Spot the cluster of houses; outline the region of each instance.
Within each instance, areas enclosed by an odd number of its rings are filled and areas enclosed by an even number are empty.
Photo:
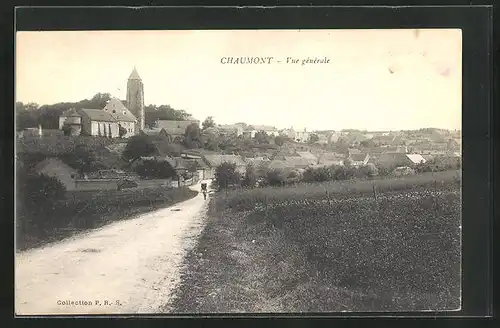
[[[175,170],[178,177],[192,178],[192,181],[213,179],[217,166],[224,162],[234,163],[238,172],[244,175],[247,165],[262,166],[272,169],[278,169],[286,171],[301,171],[310,167],[315,168],[334,165],[346,165],[346,161],[355,166],[362,166],[370,163],[380,166],[390,167],[396,165],[403,167],[411,167],[431,160],[437,156],[441,156],[441,153],[433,154],[409,153],[408,146],[398,147],[349,148],[347,153],[342,153],[324,150],[319,147],[309,147],[311,150],[299,150],[295,149],[271,154],[261,154],[255,157],[246,157],[234,154],[225,154],[204,150],[189,150],[181,151],[179,156],[173,156],[167,152],[161,153],[153,157],[144,159],[166,160]],[[35,170],[39,173],[46,174],[57,178],[65,185],[67,190],[92,190],[115,189],[119,188],[120,181],[129,180],[136,181],[135,187],[180,186],[182,178],[176,182],[170,179],[151,181],[144,181],[132,173],[119,170],[108,170],[96,172],[83,177],[79,176],[75,170],[57,158],[49,158],[36,165]],[[110,145],[110,152],[121,153],[125,143]],[[452,153],[446,152],[447,156],[460,159],[460,152]]]

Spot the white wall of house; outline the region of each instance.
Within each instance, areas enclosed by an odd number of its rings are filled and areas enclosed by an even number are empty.
[[[273,131],[266,131],[266,133],[270,136],[271,136],[275,137],[279,135],[279,132],[275,130],[271,130]]]
[[[305,131],[297,131],[296,134],[295,138],[296,140],[300,140],[300,142],[307,142],[309,141],[310,133]]]
[[[91,135],[96,136],[100,135],[99,134],[99,129],[102,136],[107,136],[109,135],[109,129],[111,129],[111,136],[115,138],[119,136],[119,134],[118,130],[119,130],[117,122],[111,122],[95,121],[91,121]],[[105,134],[106,131],[106,135]]]
[[[63,129],[62,128],[65,123],[74,124],[81,124],[81,117],[74,116],[70,117],[64,116],[60,116],[59,119],[59,129]]]
[[[288,138],[292,139],[293,140],[297,139],[296,138],[296,131],[295,131],[292,129],[288,129],[286,130],[285,130],[283,134]]]

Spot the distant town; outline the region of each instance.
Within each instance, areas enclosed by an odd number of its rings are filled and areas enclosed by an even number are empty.
[[[136,170],[129,165],[131,160],[137,165],[137,159],[169,162],[180,180],[213,178],[216,166],[223,162],[235,163],[239,172],[244,175],[246,164],[266,166],[266,168],[292,171],[332,166],[351,166],[356,167],[372,165],[380,169],[393,170],[398,167],[412,168],[425,163],[455,168],[461,157],[461,135],[459,130],[447,130],[430,128],[408,131],[365,131],[353,129],[317,131],[298,130],[293,128],[281,129],[267,125],[252,125],[241,122],[219,125],[211,116],[201,122],[184,111],[174,109],[169,106],[144,106],[144,85],[135,67],[128,78],[126,101],[108,94],[97,94],[91,99],[75,103],[62,103],[50,106],[17,103],[17,148],[19,165],[25,165],[46,174],[58,177],[69,190],[82,189],[117,188],[118,179],[134,175]],[[142,146],[153,150],[134,150],[139,156],[124,153],[133,138],[148,139]],[[82,167],[81,160],[73,158],[79,154],[73,151],[80,142],[80,148],[86,148],[85,158],[88,163]],[[93,184],[78,181],[107,179],[107,183],[97,182]],[[32,157],[40,162],[32,163]],[[65,178],[61,172],[67,172]]]

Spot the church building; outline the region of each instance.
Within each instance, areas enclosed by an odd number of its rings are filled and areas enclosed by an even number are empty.
[[[126,100],[128,109],[130,110],[137,119],[137,126],[136,130],[139,131],[144,130],[145,113],[144,106],[144,86],[142,80],[139,75],[135,67],[129,77],[127,84],[127,91]]]
[[[80,133],[92,136],[101,136],[114,138],[121,137],[127,138],[131,136],[139,134],[144,128],[144,120],[145,116],[144,109],[144,86],[140,77],[135,67],[129,77],[127,85],[126,106],[120,99],[113,97],[110,99],[104,108],[94,109],[69,109],[63,113],[59,118],[59,129],[67,129],[70,135],[80,135]]]

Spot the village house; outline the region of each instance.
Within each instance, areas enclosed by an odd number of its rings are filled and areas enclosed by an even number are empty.
[[[294,129],[292,128],[288,129],[284,129],[280,131],[280,135],[289,139],[294,140],[295,140],[296,136],[296,133]]]
[[[178,176],[189,173],[192,173],[196,180],[205,179],[206,173],[209,168],[207,164],[203,160],[202,158],[194,158],[178,157],[174,157],[166,156],[165,159],[174,169]]]
[[[168,137],[168,134],[164,128],[146,128],[141,131],[141,134],[151,136],[153,136]]]
[[[365,165],[369,162],[370,156],[368,153],[352,153],[354,154],[350,154],[348,158],[353,166],[360,166]]]
[[[247,165],[253,165],[254,167],[258,167],[260,166],[269,164],[270,161],[267,156],[259,156],[261,157],[245,158],[245,163],[246,161]]]
[[[314,142],[317,144],[319,144],[324,145],[329,143],[328,136],[326,134],[320,133],[316,133],[316,134],[318,137],[318,141]]]
[[[346,158],[344,154],[337,153],[333,152],[325,152],[319,156],[317,164],[326,165],[343,165],[343,163],[345,159]]]
[[[309,142],[311,133],[306,130],[306,128],[305,127],[303,131],[295,131],[295,140],[298,142],[306,143]]]
[[[126,138],[136,134],[135,126],[137,121],[134,115],[116,98],[112,98],[103,109],[76,109],[72,108],[62,113],[59,119],[59,129],[62,130],[64,126],[69,126],[70,130],[70,135],[79,135],[82,133],[92,136],[100,136],[116,138],[120,136],[120,126],[125,132],[122,137]]]
[[[303,131],[296,131],[292,126],[291,128],[282,130],[278,133],[277,134],[295,141],[305,143],[309,141],[311,133],[306,131],[305,127]]]
[[[267,135],[272,136],[278,136],[279,134],[278,130],[274,126],[262,125],[252,125],[251,128],[253,128],[252,130],[258,131],[262,131],[266,132]]]
[[[300,169],[304,169],[309,166],[312,165],[316,164],[316,161],[314,161],[310,159],[298,156],[285,156],[284,158],[285,166]]]
[[[357,154],[361,153],[361,150],[356,148],[349,148],[348,150],[348,154],[349,156],[353,154]]]
[[[82,116],[76,109],[72,108],[71,108],[62,113],[60,117],[59,118],[59,130],[63,130],[63,126],[68,126],[70,130],[69,134],[73,136],[77,136],[81,134],[82,126]]]
[[[395,153],[393,152],[402,153],[408,153],[408,146],[388,146],[387,145],[379,147],[385,151],[383,152],[390,153]]]
[[[347,135],[342,137],[341,138],[344,143],[350,147],[358,147],[361,143],[362,141],[369,140],[362,133],[358,132],[352,132]]]
[[[118,123],[115,118],[105,111],[98,109],[82,109],[78,111],[82,116],[81,123],[82,121],[82,132],[88,135],[93,136],[99,136],[110,137],[115,138],[119,136],[119,127]]]
[[[103,111],[107,112],[114,118],[118,125],[120,127],[124,128],[126,132],[122,137],[127,138],[136,134],[137,119],[124,105],[118,98],[112,97],[108,102],[104,108]]]
[[[255,136],[259,131],[263,131],[269,136],[278,136],[279,134],[278,130],[274,127],[273,126],[259,125],[250,125],[244,128],[238,125],[238,128],[242,128],[241,135],[246,139],[253,139]]]
[[[309,164],[315,164],[318,162],[318,158],[310,152],[309,151],[301,152],[303,151],[298,151],[297,150],[296,155],[307,160]]]
[[[75,181],[78,177],[78,171],[68,165],[59,159],[54,157],[50,157],[52,158],[47,158],[35,165],[33,170],[38,174],[43,174],[55,178],[65,186],[66,190],[71,191],[76,189]]]
[[[379,146],[387,145],[391,145],[394,139],[394,136],[387,133],[382,133],[382,134],[374,136],[371,140],[373,141],[374,145]]]
[[[199,128],[200,122],[197,120],[187,120],[183,121],[169,120],[157,120],[155,124],[155,128],[164,129],[169,137],[170,136],[173,141],[177,137],[185,136],[184,135],[187,127],[192,124],[196,124]]]
[[[240,125],[235,125],[237,124],[233,125],[218,125],[218,127],[217,127],[220,134],[229,136],[233,136],[237,137],[243,135],[244,131],[244,128]]]
[[[385,167],[396,166],[413,166],[421,163],[425,163],[426,159],[420,154],[416,154],[394,153],[384,153],[378,158],[374,164],[380,165]]]

